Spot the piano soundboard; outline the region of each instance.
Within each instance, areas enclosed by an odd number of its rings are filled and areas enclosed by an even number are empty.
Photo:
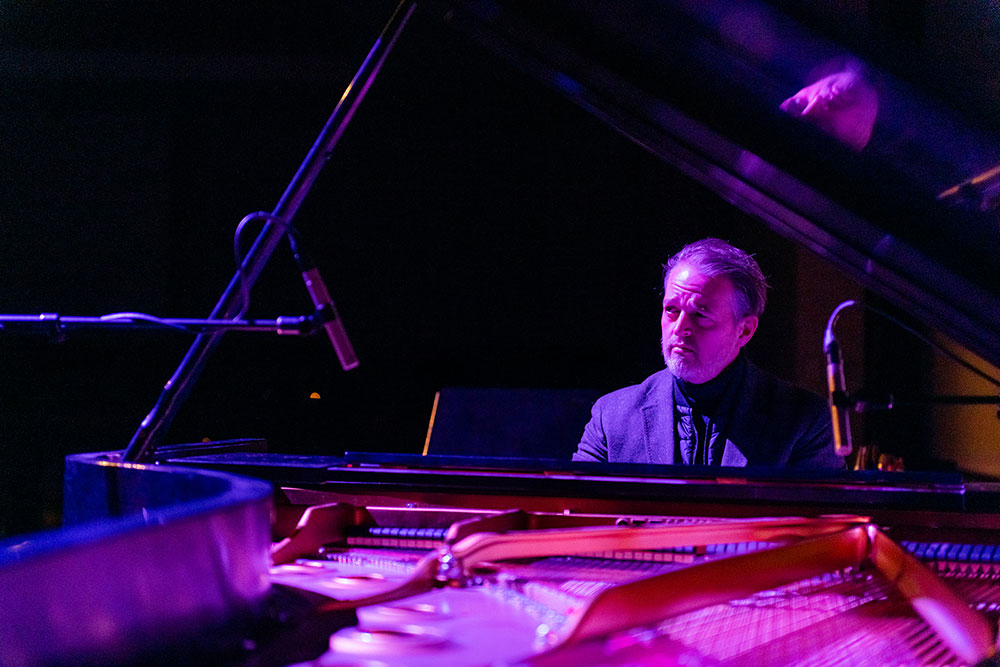
[[[339,517],[363,517],[359,523],[332,527],[328,517],[322,520],[336,538],[315,546],[314,552],[295,555],[294,538],[276,544],[272,583],[310,591],[331,598],[326,610],[354,608],[358,622],[332,632],[327,653],[302,665],[541,665],[975,665],[992,651],[1000,598],[1000,546],[903,540],[897,544],[864,517],[731,519],[683,516],[569,516],[513,511],[476,514],[369,507],[359,512],[332,505]]]

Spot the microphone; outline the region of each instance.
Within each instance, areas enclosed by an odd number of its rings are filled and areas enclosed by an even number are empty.
[[[312,261],[299,246],[297,236],[290,228],[288,236],[290,246],[315,309],[317,320],[324,328],[344,371],[350,370],[358,366],[359,362],[338,312],[318,269]]]
[[[845,381],[840,349],[839,345],[833,333],[833,323],[841,307],[837,307],[824,333],[823,347],[826,358],[826,367],[828,398],[831,414],[835,451],[838,456],[849,456],[852,452],[852,445],[849,414],[849,398],[845,388]],[[845,304],[854,304],[851,300]]]

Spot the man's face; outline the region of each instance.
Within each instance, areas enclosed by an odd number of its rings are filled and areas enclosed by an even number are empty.
[[[735,359],[740,349],[750,340],[757,327],[757,317],[752,315],[738,320],[734,314],[735,290],[729,277],[708,277],[696,268],[683,263],[674,267],[666,280],[661,319],[662,351],[667,367],[676,377],[697,384],[711,380]]]

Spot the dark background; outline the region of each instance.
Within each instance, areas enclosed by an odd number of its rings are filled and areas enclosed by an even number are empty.
[[[675,172],[598,121],[453,32],[432,12],[418,11],[303,207],[296,223],[327,280],[362,363],[344,374],[327,340],[237,333],[226,337],[171,431],[168,442],[264,436],[273,451],[337,454],[348,451],[420,452],[435,391],[447,386],[614,388],[636,382],[661,366],[657,326],[662,262],[685,243],[707,235],[721,236],[755,253],[773,285],[769,311],[748,350],[761,366],[820,391],[824,384],[819,342],[824,318],[842,294],[823,295],[810,323],[793,315],[803,298],[802,251]],[[166,317],[206,317],[234,270],[231,235],[243,214],[272,209],[396,3],[367,1],[281,4],[8,2],[0,6],[0,161],[0,313],[87,315],[136,310]],[[179,333],[85,331],[58,343],[42,336],[0,335],[0,536],[59,525],[62,461],[67,453],[124,448],[191,340]],[[309,313],[307,294],[283,245],[255,288],[251,316],[267,318]],[[805,18],[824,24],[834,4],[879,28],[922,39],[923,16],[879,14],[877,3],[817,3]],[[814,352],[799,355],[798,339],[815,340]]]

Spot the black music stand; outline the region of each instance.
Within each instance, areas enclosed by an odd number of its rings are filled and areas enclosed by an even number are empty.
[[[446,455],[569,460],[575,451],[594,402],[602,392],[589,389],[562,389],[447,387],[437,392],[423,452],[427,455]]]

